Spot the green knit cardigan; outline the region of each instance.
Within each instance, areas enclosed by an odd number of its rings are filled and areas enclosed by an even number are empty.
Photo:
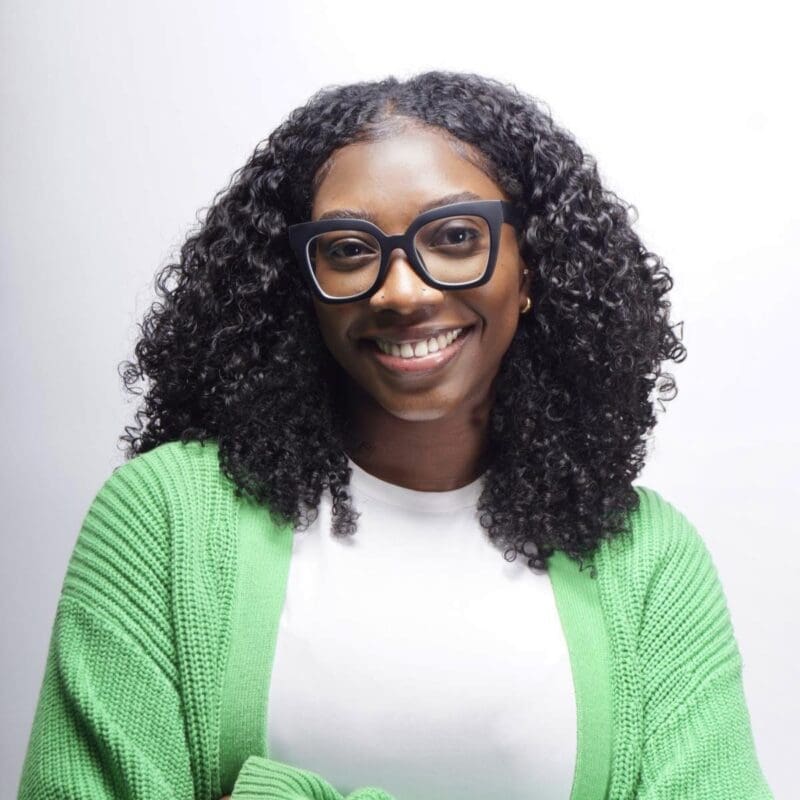
[[[21,777],[20,800],[191,800],[216,800],[233,791],[233,800],[264,798],[291,800],[341,800],[342,795],[319,774],[269,758],[265,726],[270,674],[291,553],[292,527],[278,524],[264,507],[234,494],[235,484],[220,472],[217,444],[170,442],[116,467],[90,504],[71,556],[55,617],[44,675]],[[571,800],[754,800],[773,797],[758,763],[742,683],[742,663],[719,579],[703,541],[685,517],[653,490],[636,485],[641,504],[632,514],[630,531],[600,544],[587,570],[558,551],[549,562],[556,603],[568,645],[577,704],[577,756]],[[391,795],[375,786],[349,793],[348,800],[386,800]]]

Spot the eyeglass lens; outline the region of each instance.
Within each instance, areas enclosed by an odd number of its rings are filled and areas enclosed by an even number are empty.
[[[438,282],[455,286],[481,279],[487,268],[491,243],[490,226],[482,217],[463,215],[436,219],[422,226],[416,233],[413,240],[414,248],[426,271]],[[315,235],[308,243],[308,259],[319,286],[326,295],[339,298],[355,296],[369,290],[377,280],[381,261],[380,243],[375,237],[364,231],[342,229]]]

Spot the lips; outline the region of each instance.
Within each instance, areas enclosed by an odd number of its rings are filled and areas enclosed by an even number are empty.
[[[441,334],[447,334],[459,329],[465,331],[474,325],[456,324],[423,327],[419,326],[388,328],[367,334],[360,338],[371,341],[378,339],[398,344],[409,343],[415,344],[421,341],[437,337]]]
[[[436,352],[431,352],[423,356],[404,357],[390,354],[383,351],[374,340],[363,340],[363,345],[367,354],[391,372],[408,376],[428,374],[440,370],[456,358],[471,337],[474,326],[463,327],[461,333],[444,348]]]

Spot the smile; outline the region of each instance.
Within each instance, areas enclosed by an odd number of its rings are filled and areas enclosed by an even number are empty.
[[[465,328],[457,328],[426,339],[398,343],[376,337],[375,342],[384,353],[405,358],[423,357],[445,349],[463,332]]]
[[[431,338],[412,342],[395,343],[380,339],[372,340],[366,342],[368,352],[373,355],[381,365],[396,373],[427,373],[442,368],[456,357],[470,337],[473,327],[456,329]]]

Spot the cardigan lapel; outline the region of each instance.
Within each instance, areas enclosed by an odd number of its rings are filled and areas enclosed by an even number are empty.
[[[237,561],[227,661],[221,694],[220,725],[220,779],[223,792],[230,794],[242,765],[252,755],[268,757],[266,729],[268,694],[280,618],[284,602],[293,540],[292,524],[279,525],[265,508],[248,499],[242,499],[239,504]]]
[[[548,569],[570,657],[577,708],[577,757],[570,800],[603,800],[607,795],[610,776],[613,741],[611,702],[611,679],[608,635],[603,617],[597,580],[591,577],[592,570],[580,567],[562,551],[555,551],[548,563]]]

